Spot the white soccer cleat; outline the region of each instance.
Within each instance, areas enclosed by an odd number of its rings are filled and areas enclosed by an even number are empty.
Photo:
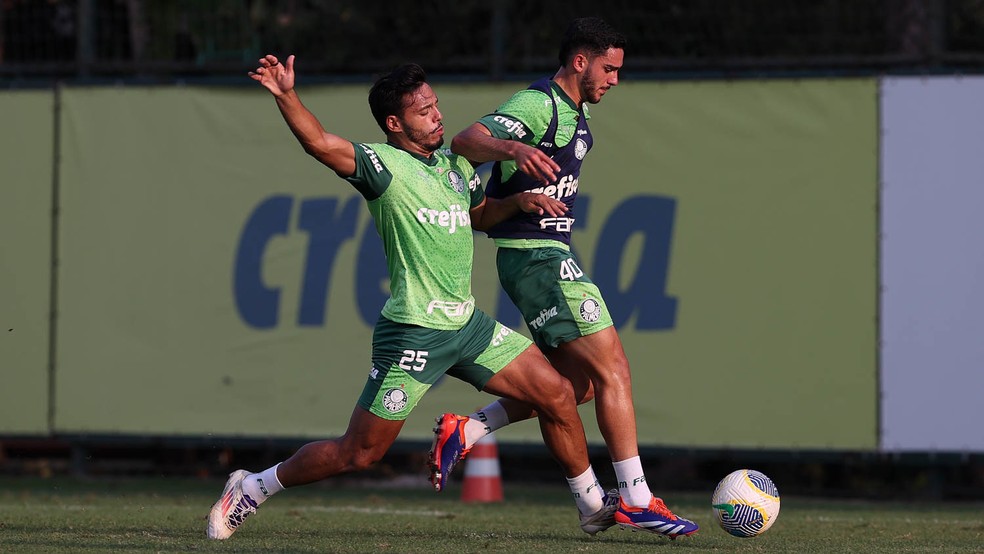
[[[581,513],[580,518],[580,526],[583,531],[593,536],[599,532],[604,531],[616,524],[615,517],[615,512],[619,509],[620,498],[618,489],[612,489],[606,493],[603,507],[593,514],[586,515]]]
[[[213,505],[208,516],[207,535],[210,539],[224,540],[230,537],[238,528],[247,517],[256,511],[257,503],[242,492],[242,481],[252,473],[245,470],[237,470],[230,474],[220,499]]]

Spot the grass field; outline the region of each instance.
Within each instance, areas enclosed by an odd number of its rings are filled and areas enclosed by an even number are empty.
[[[780,516],[772,529],[758,539],[732,538],[712,523],[708,494],[662,493],[672,510],[696,520],[702,528],[698,534],[672,541],[647,534],[613,529],[591,538],[579,530],[574,506],[565,487],[505,482],[505,503],[467,504],[460,502],[460,485],[456,483],[439,495],[421,485],[321,484],[285,491],[262,506],[229,541],[207,541],[204,517],[224,485],[220,480],[157,479],[92,480],[1,477],[0,482],[0,552],[88,553],[93,552],[213,552],[466,553],[489,552],[530,553],[607,552],[764,552],[817,553],[984,552],[984,513],[982,504],[879,503],[784,497]]]

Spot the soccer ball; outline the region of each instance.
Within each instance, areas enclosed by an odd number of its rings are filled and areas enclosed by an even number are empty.
[[[767,476],[760,472],[748,469],[741,469],[730,473],[719,482],[712,496],[712,510],[717,521],[724,530],[734,536],[745,538],[761,535],[773,525],[780,511],[780,497],[776,486]]]

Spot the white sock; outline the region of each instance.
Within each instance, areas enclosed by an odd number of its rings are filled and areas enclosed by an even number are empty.
[[[249,475],[243,480],[242,485],[243,492],[257,503],[257,505],[261,504],[271,496],[284,489],[277,476],[276,472],[277,468],[280,464],[279,463],[261,472]]]
[[[499,401],[495,401],[487,406],[469,415],[469,420],[465,425],[465,447],[469,448],[485,436],[509,424],[508,415]]]
[[[587,470],[579,476],[567,479],[569,485],[572,492],[578,509],[581,514],[587,515],[594,514],[604,506],[604,496],[601,485],[597,479],[592,467],[590,465]]]
[[[639,455],[635,457],[613,463],[614,470],[617,478],[620,495],[623,502],[628,505],[638,507],[647,507],[653,495],[647,484]]]

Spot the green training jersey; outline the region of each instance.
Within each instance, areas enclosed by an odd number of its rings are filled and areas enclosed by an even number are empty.
[[[577,107],[567,94],[555,83],[551,82],[552,99],[539,90],[525,89],[517,92],[496,109],[494,113],[485,116],[478,121],[487,128],[495,138],[520,141],[529,145],[536,146],[549,126],[553,113],[551,102],[556,103],[558,110],[558,126],[556,134],[557,147],[563,147],[572,140],[576,130],[579,116]],[[518,168],[514,160],[501,161],[502,181],[508,180]],[[583,107],[585,119],[590,119],[586,103]]]
[[[445,330],[459,329],[467,323],[474,309],[471,282],[474,245],[469,210],[481,204],[485,196],[480,180],[467,160],[446,150],[436,150],[430,158],[415,155],[388,143],[354,143],[356,166],[355,173],[347,179],[365,198],[384,248],[390,280],[390,296],[382,310],[382,315],[392,321]]]

